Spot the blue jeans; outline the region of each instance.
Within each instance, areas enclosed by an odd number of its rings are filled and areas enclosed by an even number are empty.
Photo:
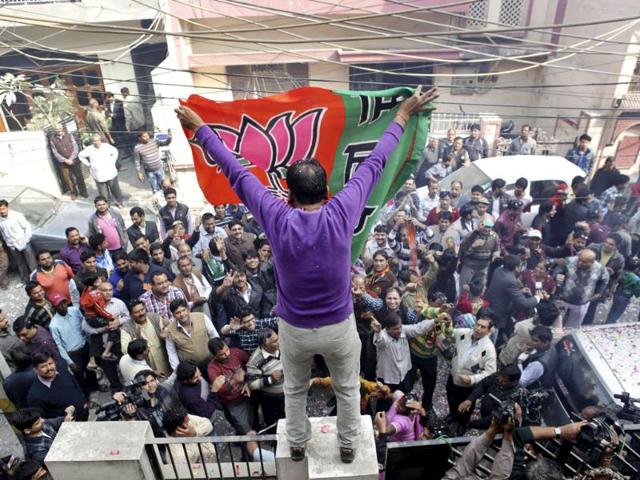
[[[162,189],[162,182],[164,179],[164,169],[162,168],[156,171],[149,171],[145,170],[145,174],[154,193]]]
[[[613,298],[613,302],[606,321],[607,324],[611,324],[616,323],[625,311],[627,307],[630,302],[630,298],[616,293]]]

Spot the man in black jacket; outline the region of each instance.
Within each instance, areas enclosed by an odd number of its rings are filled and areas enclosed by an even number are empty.
[[[508,338],[513,326],[511,315],[514,310],[528,310],[536,306],[546,293],[539,291],[532,296],[525,296],[525,293],[532,294],[525,289],[520,288],[516,276],[516,272],[520,267],[520,257],[510,254],[505,257],[503,266],[495,270],[485,296],[495,314],[494,321],[494,325],[497,337],[496,344],[499,344],[501,339]]]
[[[87,421],[88,413],[86,406],[87,400],[75,379],[66,368],[59,368],[56,364],[52,355],[46,351],[34,353],[32,360],[36,376],[27,396],[27,403],[29,407],[39,408],[43,413],[43,418],[55,418],[67,415],[67,407],[74,406],[75,420]]]
[[[188,206],[177,201],[177,193],[175,189],[170,187],[164,190],[164,196],[167,204],[159,210],[160,222],[160,230],[161,238],[165,239],[168,233],[172,228],[174,222],[181,221],[188,233],[194,232],[194,227],[192,217]]]

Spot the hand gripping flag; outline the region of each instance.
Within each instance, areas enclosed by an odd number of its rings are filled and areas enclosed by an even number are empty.
[[[401,101],[413,93],[413,89],[402,87],[370,92],[333,91],[315,87],[303,87],[280,94],[258,99],[217,102],[195,95],[183,103],[196,111],[246,167],[276,196],[287,199],[286,168],[300,159],[314,157],[323,165],[329,179],[329,190],[332,195],[340,191],[360,164],[366,159],[395,115]],[[388,160],[382,176],[371,196],[355,230],[352,246],[352,260],[357,258],[380,211],[401,187],[421,159],[427,137],[429,113],[412,116],[397,147]],[[204,195],[211,204],[238,203],[238,199],[213,159],[204,153],[193,137],[191,141],[197,178]]]

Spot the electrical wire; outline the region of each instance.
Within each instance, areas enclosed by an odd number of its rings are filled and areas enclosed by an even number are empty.
[[[0,19],[10,22],[31,25],[38,25],[43,27],[69,29],[69,26],[75,26],[77,31],[87,31],[93,33],[99,32],[110,34],[135,33],[145,32],[145,29],[139,27],[121,26],[116,27],[88,22],[82,24],[64,21],[50,22],[17,15],[5,16],[0,12]],[[624,17],[605,20],[596,20],[570,23],[517,27],[490,30],[472,30],[476,34],[499,34],[520,31],[528,31],[538,29],[571,28],[589,26],[634,20],[639,17]],[[304,43],[326,41],[353,41],[376,40],[381,38],[377,36],[373,37],[356,37],[303,40],[283,40],[247,38],[236,39],[228,37],[216,39],[227,42],[239,42],[279,44]],[[198,32],[194,31],[186,32],[170,32],[165,30],[154,33],[158,35],[162,35],[192,38],[204,37],[210,38],[210,30]],[[456,35],[460,32],[431,32],[433,33],[401,34],[393,35],[387,38],[405,38],[409,36],[439,37]],[[452,4],[445,4],[438,7],[459,5],[472,3],[468,0]],[[412,9],[404,13],[414,12],[420,9]],[[630,42],[616,42],[629,46]],[[377,17],[386,16],[386,14],[378,14]],[[250,7],[250,3],[244,5]],[[425,9],[433,7],[422,7]]]
[[[352,67],[363,70],[393,75],[410,76],[414,76],[422,78],[453,77],[479,77],[499,75],[504,75],[512,73],[517,73],[542,66],[550,66],[553,68],[560,68],[572,71],[586,71],[589,69],[580,69],[576,67],[553,65],[557,62],[574,56],[576,54],[569,54],[569,55],[544,62],[533,62],[520,60],[520,62],[529,64],[531,66],[506,71],[494,72],[483,72],[463,74],[423,74],[405,73],[399,74],[395,72],[382,71],[378,69],[374,69],[360,65]],[[616,35],[631,27],[640,20],[636,19],[635,21],[606,33],[599,35],[598,38],[609,34]],[[208,27],[205,25],[167,12],[163,12],[167,15],[182,21],[195,25],[203,27]],[[225,3],[237,6],[246,6],[246,3],[238,0],[218,0]],[[427,60],[424,56],[419,57],[402,54],[398,54],[387,51],[383,53],[416,59]],[[332,63],[340,65],[344,63],[325,59],[320,60],[325,63]],[[218,13],[204,7],[194,6],[195,8],[212,13]],[[588,70],[594,73],[599,73],[610,75],[610,72]],[[258,7],[249,6],[249,7],[262,12],[262,7]],[[330,45],[339,48],[350,48],[340,45]],[[139,0],[132,0],[137,3],[143,3]],[[586,41],[582,41],[575,45],[586,43]],[[293,54],[290,50],[285,52],[289,54]],[[499,57],[504,60],[509,57]],[[156,9],[156,7],[149,6],[149,8]],[[294,53],[299,56],[299,51]],[[260,23],[251,21],[251,23]]]

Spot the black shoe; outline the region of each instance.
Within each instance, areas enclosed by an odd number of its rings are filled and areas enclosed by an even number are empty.
[[[340,447],[340,453],[341,461],[348,464],[353,462],[355,458],[356,454],[356,450],[353,448]]]
[[[301,461],[305,458],[305,447],[290,447],[291,460],[296,462],[300,462]]]

